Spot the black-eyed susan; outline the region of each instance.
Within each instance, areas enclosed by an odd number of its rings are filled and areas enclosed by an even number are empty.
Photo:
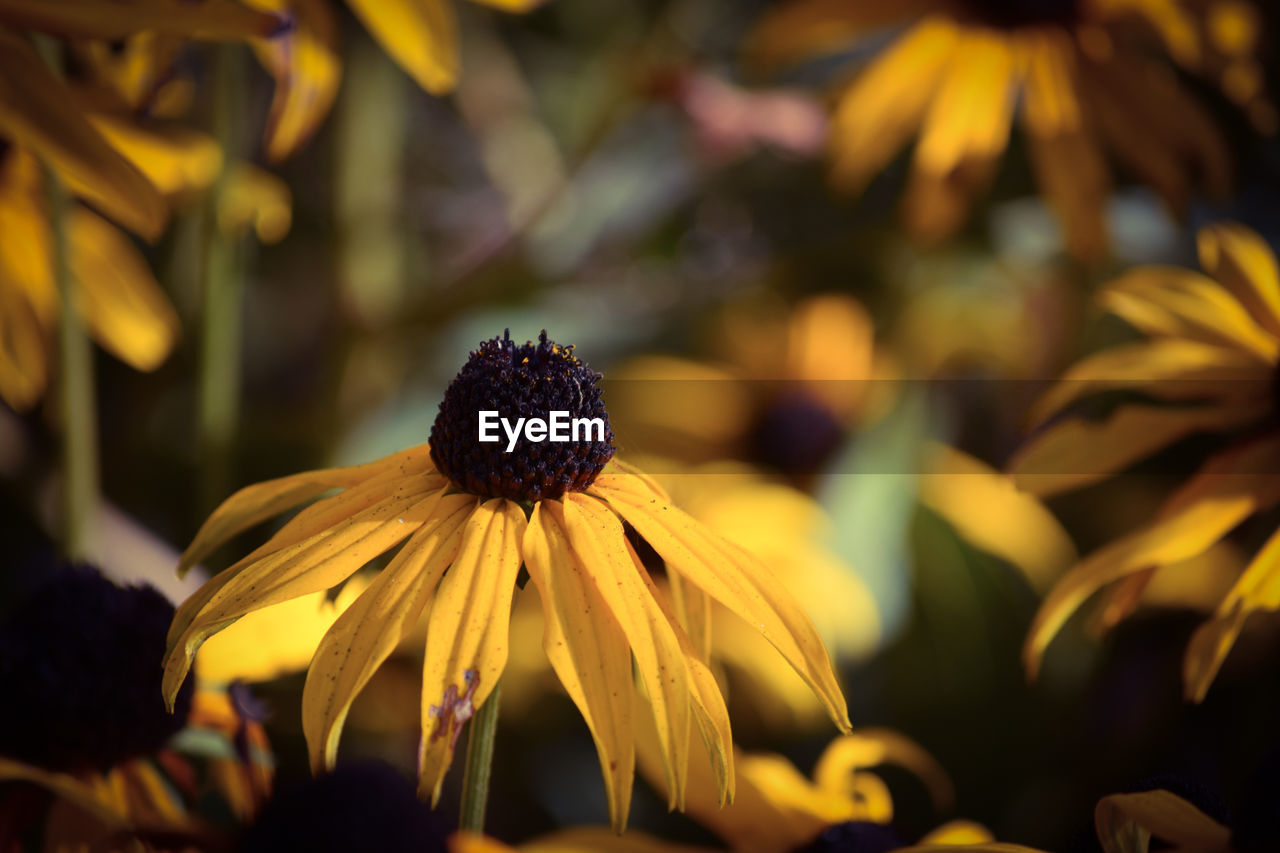
[[[332,106],[340,81],[339,23],[332,8],[323,0],[301,3],[288,0],[246,0],[249,6],[290,16],[293,28],[282,38],[257,40],[253,43],[259,59],[277,83],[266,135],[266,152],[271,160],[286,158],[310,138]],[[417,2],[373,0],[345,0],[348,7],[388,55],[426,91],[437,96],[454,90],[460,67],[458,24],[452,0],[421,0]],[[526,12],[545,0],[474,0],[480,4],[512,12]]]
[[[543,334],[538,343],[515,344],[507,335],[481,344],[447,390],[428,443],[362,466],[308,472],[245,488],[214,511],[182,558],[188,568],[227,538],[286,509],[338,487],[344,491],[307,507],[263,545],[209,582],[180,607],[171,628],[164,687],[168,699],[181,687],[202,640],[251,611],[340,584],[373,558],[404,542],[392,561],[334,623],[313,657],[303,696],[303,723],[314,769],[333,766],[342,724],[355,694],[425,611],[427,628],[422,687],[419,792],[437,798],[462,724],[490,698],[507,662],[510,613],[522,564],[537,588],[545,614],[544,649],[595,738],[615,827],[625,825],[635,761],[632,661],[657,729],[673,805],[683,804],[691,730],[697,731],[717,770],[719,798],[732,796],[734,775],[728,715],[715,680],[626,537],[627,524],[661,556],[670,572],[739,615],[765,636],[819,696],[840,728],[849,728],[845,704],[819,635],[789,593],[764,565],[679,511],[651,478],[613,458],[613,439],[596,374]],[[531,426],[511,440],[481,442],[482,410],[509,419],[566,417],[598,424],[597,432],[557,443]]]
[[[776,64],[842,49],[860,41],[869,51],[889,26],[903,29],[839,95],[829,135],[833,180],[844,191],[859,192],[919,133],[903,209],[906,225],[919,238],[939,241],[963,225],[972,202],[991,184],[1017,115],[1025,135],[1036,180],[1063,226],[1068,249],[1077,257],[1096,260],[1107,248],[1103,209],[1111,179],[1103,150],[1111,152],[1123,168],[1159,192],[1179,212],[1195,192],[1226,193],[1232,174],[1225,140],[1208,110],[1179,82],[1170,63],[1185,71],[1219,76],[1220,86],[1266,132],[1276,128],[1275,109],[1266,98],[1255,50],[1262,26],[1253,3],[1232,1],[1200,4],[1185,1],[1136,3],[1117,0],[935,0],[847,3],[836,0],[792,0],[763,17],[747,50],[759,63]]]
[[[8,810],[4,838],[34,830],[48,849],[116,849],[115,845],[143,843],[154,837],[194,842],[205,838],[210,825],[194,812],[197,803],[221,802],[240,822],[249,819],[270,790],[272,759],[261,725],[246,712],[243,690],[184,689],[177,700],[178,713],[167,714],[158,693],[162,673],[154,664],[174,613],[173,605],[150,586],[119,587],[88,566],[53,567],[0,625],[0,690],[7,699],[0,708],[0,781],[36,785],[54,795],[49,808]]]
[[[1019,486],[1044,496],[1098,481],[1194,433],[1224,433],[1229,445],[1211,457],[1165,501],[1151,522],[1085,557],[1058,581],[1043,603],[1026,639],[1024,661],[1035,674],[1046,648],[1070,615],[1098,590],[1106,590],[1102,619],[1111,625],[1134,610],[1153,575],[1162,568],[1207,552],[1249,517],[1280,503],[1280,436],[1277,432],[1276,374],[1280,358],[1280,286],[1274,254],[1256,234],[1236,224],[1204,228],[1199,235],[1200,264],[1209,276],[1174,267],[1140,267],[1106,286],[1099,295],[1103,306],[1149,336],[1149,340],[1106,349],[1078,363],[1039,400],[1031,415],[1041,424],[1078,400],[1103,392],[1137,393],[1098,421],[1072,415],[1049,423],[1010,463]],[[1202,698],[1250,614],[1280,608],[1280,533],[1272,535],[1218,605],[1215,615],[1192,637],[1183,672],[1187,697]]]

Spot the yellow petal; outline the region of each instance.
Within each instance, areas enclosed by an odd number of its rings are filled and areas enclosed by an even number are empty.
[[[1009,40],[994,31],[977,29],[963,29],[951,56],[948,70],[925,118],[921,138],[915,150],[914,160],[916,168],[932,175],[950,175],[967,160],[973,158],[986,160],[1002,152],[1007,144],[1014,103],[1015,55]]]
[[[1182,338],[1163,338],[1108,348],[1077,362],[1031,408],[1028,418],[1030,426],[1035,428],[1072,403],[1088,395],[1108,390],[1135,389],[1155,398],[1170,400],[1237,400],[1251,396],[1256,398],[1269,378],[1269,368],[1252,355],[1239,349]]]
[[[757,629],[786,658],[825,705],[836,724],[845,732],[850,729],[845,701],[838,686],[826,650],[814,626],[782,584],[756,559],[717,538],[687,514],[655,497],[643,483],[626,475],[600,476],[591,491],[603,499],[655,548],[671,569],[677,571]]]
[[[1070,615],[1096,590],[1141,571],[1190,558],[1209,548],[1247,517],[1280,501],[1280,479],[1273,474],[1280,459],[1280,440],[1272,439],[1248,443],[1212,458],[1164,504],[1156,520],[1135,533],[1101,548],[1076,565],[1058,582],[1042,604],[1030,628],[1023,649],[1023,662],[1031,676],[1036,675],[1045,649]]]
[[[453,733],[445,730],[431,714],[432,704],[441,702],[449,686],[455,686],[461,694],[465,692],[468,671],[476,681],[472,704],[478,710],[497,685],[507,660],[510,614],[515,583],[522,560],[520,547],[527,523],[520,506],[504,499],[487,500],[473,512],[464,529],[458,555],[439,586],[429,611],[421,711],[422,733],[419,752],[419,795],[438,801],[441,783],[453,757]]]
[[[51,164],[72,191],[98,206],[115,220],[148,239],[155,239],[163,229],[169,212],[156,187],[108,143],[79,110],[65,85],[55,78],[29,44],[17,36],[0,29],[0,131],[13,142],[24,147]]]
[[[690,712],[690,688],[684,656],[676,630],[644,582],[641,568],[628,550],[622,525],[600,502],[586,496],[570,493],[564,498],[563,521],[571,545],[583,568],[589,573],[608,608],[626,636],[636,661],[636,670],[645,689],[657,726],[668,775],[669,807],[683,806],[688,759]],[[554,501],[547,504],[553,514],[559,510]]]
[[[894,3],[872,2],[852,4],[843,0],[794,0],[772,6],[755,24],[744,49],[747,62],[756,68],[767,69],[845,48],[852,39],[938,7],[941,3],[916,0],[904,0]]]
[[[458,553],[464,526],[476,505],[476,499],[468,494],[442,497],[434,512],[354,603],[336,620],[317,647],[307,676],[302,699],[303,726],[314,772],[332,768],[336,759],[338,741],[350,705],[378,668],[414,626],[445,571]]]
[[[217,205],[218,227],[228,232],[241,232],[251,227],[261,242],[268,244],[278,242],[287,234],[292,222],[292,197],[287,185],[279,178],[251,164],[237,163],[229,171]]]
[[[921,840],[922,844],[970,845],[987,843],[995,840],[989,831],[983,826],[974,822],[965,820],[953,820],[926,834]]]
[[[78,807],[112,827],[122,829],[128,826],[127,816],[120,810],[113,807],[110,800],[101,796],[90,786],[68,774],[51,772],[37,767],[31,766],[0,756],[0,781],[23,781],[37,784]]]
[[[1042,590],[1078,558],[1071,539],[1048,510],[1033,496],[1018,490],[1010,477],[993,470],[975,458],[944,445],[932,445],[930,466],[918,485],[920,502],[947,520],[966,541],[1017,566],[1037,589]]]
[[[9,25],[62,35],[115,40],[125,38],[143,30],[207,39],[244,39],[271,35],[278,32],[285,23],[280,17],[257,12],[227,0],[202,0],[198,4],[185,0],[132,0],[127,4],[105,4],[96,0],[60,0],[56,4],[43,0],[0,0],[0,19]]]
[[[1269,539],[1222,601],[1213,617],[1198,629],[1191,639],[1184,664],[1185,693],[1189,700],[1199,702],[1203,698],[1249,616],[1254,612],[1280,610],[1280,529]]]
[[[243,488],[224,501],[206,520],[182,556],[178,568],[179,575],[184,573],[233,536],[283,511],[335,488],[349,488],[389,470],[401,470],[407,474],[434,469],[430,462],[428,445],[422,444],[364,465],[309,471],[263,482]]]
[[[1049,426],[1018,452],[1009,463],[1009,472],[1019,487],[1041,497],[1053,495],[1101,480],[1164,447],[1195,433],[1227,429],[1254,421],[1265,415],[1268,403],[1257,399],[1251,403],[1187,408],[1167,408],[1138,405],[1123,406],[1103,421],[1088,421],[1081,418],[1071,418]]]
[[[222,166],[222,153],[217,143],[205,134],[180,128],[148,129],[114,116],[98,114],[88,116],[91,123],[105,139],[163,193],[173,195],[204,189],[212,184]]]
[[[680,624],[689,638],[696,657],[704,663],[710,662],[712,632],[711,625],[711,599],[699,588],[690,584],[679,575],[674,573],[668,576],[668,580],[672,595],[674,609]]]
[[[1023,93],[1022,123],[1028,134],[1028,150],[1037,181],[1046,200],[1062,223],[1068,248],[1073,256],[1088,261],[1100,260],[1106,251],[1107,241],[1103,210],[1110,188],[1110,178],[1100,147],[1091,130],[1085,125],[1078,96],[1079,86],[1075,68],[1075,47],[1066,32],[1048,28],[1033,28],[1019,39],[1026,69]]]
[[[543,4],[547,0],[472,0],[476,3],[509,12],[520,13],[527,12]]]
[[[520,853],[712,853],[712,849],[672,843],[643,833],[634,831],[619,835],[604,827],[573,827],[539,837],[520,845]],[[461,851],[450,850],[452,853],[499,853],[495,851],[466,848]]]
[[[1253,354],[1266,364],[1274,364],[1280,355],[1280,341],[1260,328],[1228,290],[1202,275],[1175,267],[1148,266],[1136,269],[1106,286],[1099,295],[1100,303],[1145,333],[1153,336],[1183,338],[1221,346],[1233,347]]]
[[[195,594],[204,601],[181,634],[171,643],[166,658],[163,685],[166,700],[171,704],[185,678],[197,650],[204,639],[249,611],[333,587],[345,580],[371,560],[413,533],[433,512],[442,494],[416,484],[404,486],[399,493],[305,540],[262,558],[229,575],[229,581],[210,580],[212,595]],[[186,614],[175,614],[175,624]]]
[[[252,42],[255,52],[276,83],[265,139],[267,157],[274,162],[287,158],[308,141],[328,113],[336,94],[341,73],[341,63],[338,53],[338,30],[328,0],[248,0],[250,5],[266,11],[289,11],[293,17],[294,28],[284,36],[272,39],[259,39]]]
[[[1150,835],[1169,843],[1179,850],[1222,851],[1230,849],[1230,831],[1185,800],[1166,790],[1154,790],[1136,793],[1110,795],[1101,799],[1095,809],[1095,826],[1099,840],[1105,853],[1133,853],[1147,850]]]
[[[1197,236],[1200,264],[1207,273],[1230,291],[1248,311],[1253,320],[1274,336],[1280,336],[1280,283],[1275,256],[1268,245],[1253,231],[1241,225],[1223,224],[1201,229]]]
[[[93,337],[105,348],[136,369],[150,371],[158,368],[172,350],[180,330],[177,313],[141,255],[130,240],[104,219],[85,208],[77,206],[68,213],[67,230],[71,272],[75,280],[80,310]]]
[[[34,405],[43,394],[47,381],[47,367],[48,345],[39,320],[26,296],[0,272],[0,397],[17,411],[25,411]],[[6,232],[6,243],[11,239]]]
[[[893,853],[1045,853],[1038,849],[1016,844],[997,842],[967,843],[953,844],[945,841],[924,843],[898,849]]]
[[[631,717],[633,685],[630,648],[626,637],[608,605],[570,545],[561,510],[554,502],[543,502],[535,507],[523,544],[525,563],[542,600],[545,629],[543,647],[559,678],[586,721],[595,742],[605,782],[612,826],[620,834],[626,827],[635,769],[635,741]]]
[[[872,62],[871,66],[853,82],[839,99],[829,131],[833,181],[842,191],[860,193],[873,176],[886,167],[921,124],[956,47],[959,29],[948,18],[937,17],[924,20]]]
[[[938,811],[945,812],[952,808],[954,801],[954,789],[945,771],[931,755],[914,741],[893,730],[881,728],[863,728],[835,739],[824,751],[814,771],[814,779],[819,788],[828,791],[851,793],[854,779],[863,771],[882,764],[893,764],[911,771],[925,784]]]
[[[459,64],[457,22],[448,0],[347,0],[347,4],[393,60],[397,62],[427,92],[438,95],[452,90],[456,83]]]

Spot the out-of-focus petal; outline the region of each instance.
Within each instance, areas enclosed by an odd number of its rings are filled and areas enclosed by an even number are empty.
[[[1270,404],[1264,399],[1236,404],[1175,409],[1138,405],[1125,405],[1101,422],[1072,418],[1051,425],[1025,446],[1010,460],[1008,470],[1018,487],[1041,497],[1047,497],[1096,482],[1179,440],[1196,433],[1229,429],[1259,420],[1265,416]]]
[[[67,88],[56,79],[30,45],[12,33],[0,29],[0,131],[12,141],[51,163],[72,191],[95,204],[114,219],[149,240],[158,236],[165,226],[168,210],[160,192],[144,175],[110,145],[77,108]]]
[[[1202,700],[1248,618],[1254,612],[1280,610],[1280,531],[1276,531],[1270,538],[1222,601],[1213,617],[1198,629],[1189,643],[1184,664],[1184,692],[1189,700],[1198,702]]]
[[[23,293],[0,271],[0,397],[14,409],[21,412],[29,409],[42,397],[48,378],[48,345],[39,319]],[[5,243],[12,239],[6,234]]]
[[[1280,358],[1280,340],[1262,329],[1235,298],[1219,284],[1197,273],[1175,267],[1147,266],[1133,270],[1105,286],[1098,297],[1102,305],[1148,335],[1186,339],[1235,348],[1251,353],[1269,367]]]
[[[819,788],[828,791],[852,794],[855,777],[865,770],[883,764],[892,764],[911,771],[926,785],[935,806],[939,811],[949,811],[954,803],[954,788],[944,769],[923,747],[898,732],[882,728],[863,728],[837,738],[825,749],[814,771],[814,779]]]
[[[854,38],[874,30],[901,22],[944,6],[939,0],[872,0],[852,4],[844,0],[794,0],[774,5],[757,21],[744,47],[745,62],[754,67],[765,70],[800,61],[844,48]]]
[[[996,840],[983,825],[967,820],[952,820],[925,835],[921,840],[922,844],[968,845],[988,843]]]
[[[1246,309],[1257,324],[1274,336],[1280,337],[1280,282],[1275,255],[1267,244],[1254,232],[1243,226],[1232,224],[1220,224],[1201,229],[1196,237],[1201,267],[1213,278],[1232,293]]]
[[[347,0],[347,4],[389,55],[426,91],[433,94],[443,94],[453,89],[456,83],[459,68],[457,20],[448,0]]]
[[[460,494],[442,497],[432,517],[408,540],[398,554],[332,625],[319,642],[307,676],[302,699],[303,722],[313,773],[334,767],[340,733],[352,702],[382,663],[413,628],[443,574],[458,553],[464,527],[477,502],[473,496]],[[258,614],[250,614],[242,622]]]
[[[1161,839],[1179,850],[1198,851],[1225,851],[1231,849],[1229,829],[1211,818],[1189,802],[1166,790],[1153,790],[1144,792],[1110,795],[1100,800],[1095,809],[1095,826],[1099,840],[1105,853],[1130,853],[1135,849],[1132,842],[1137,832]]]
[[[1108,390],[1129,389],[1161,400],[1215,402],[1243,401],[1247,396],[1256,398],[1270,380],[1271,368],[1249,353],[1215,344],[1172,337],[1107,348],[1076,363],[1033,405],[1028,416],[1028,425],[1034,429],[1071,404],[1089,395]]]
[[[543,647],[559,678],[586,721],[594,739],[604,778],[612,826],[619,834],[626,826],[635,772],[635,740],[631,716],[633,686],[630,643],[607,603],[570,545],[559,504],[544,501],[536,507],[525,534],[523,552],[526,566],[542,600],[545,629]]]
[[[218,226],[227,231],[237,232],[252,228],[261,242],[268,244],[278,242],[286,235],[291,225],[291,194],[286,184],[273,174],[247,163],[237,163],[231,169],[225,180],[217,205]]]
[[[205,134],[180,128],[146,129],[114,116],[98,114],[89,116],[91,123],[116,150],[122,154],[164,194],[173,195],[203,189],[211,185],[222,165],[222,152],[216,142]]]
[[[337,26],[328,0],[249,0],[250,5],[268,11],[292,13],[293,29],[283,37],[254,40],[253,47],[260,60],[277,83],[265,136],[266,156],[274,162],[287,158],[309,140],[332,106],[341,74]]]
[[[1039,183],[1049,203],[1063,224],[1068,248],[1074,257],[1092,261],[1101,259],[1106,249],[1106,231],[1103,219],[1103,208],[1110,189],[1109,174],[1100,149],[1085,121],[1077,93],[1079,89],[1072,46],[1066,34],[1046,28],[1025,33],[1016,44],[1025,65],[1022,123],[1028,133],[1030,158]]]
[[[948,18],[938,17],[924,20],[902,37],[853,82],[839,100],[830,127],[830,148],[832,160],[832,180],[841,191],[860,193],[873,176],[886,166],[920,126],[956,49],[960,31]]]
[[[176,311],[131,240],[101,217],[82,207],[75,207],[67,216],[67,234],[70,270],[77,287],[78,306],[93,337],[105,348],[138,370],[155,370],[170,353],[179,335],[180,325]]]
[[[128,824],[122,811],[111,807],[110,801],[101,796],[93,787],[68,774],[52,772],[25,764],[0,756],[0,781],[22,781],[37,784],[82,809],[111,827],[123,830]]]
[[[1215,456],[1165,503],[1155,521],[1135,533],[1104,546],[1080,562],[1058,582],[1042,604],[1030,628],[1023,649],[1023,662],[1031,676],[1037,673],[1044,651],[1070,615],[1100,588],[1150,568],[1189,558],[1212,546],[1248,516],[1280,502],[1280,477],[1274,475],[1280,462],[1280,439],[1275,438],[1247,443]]]
[[[1018,490],[1010,477],[992,469],[972,456],[944,445],[933,445],[932,461],[919,485],[921,502],[948,521],[966,541],[1007,561],[1021,570],[1036,589],[1043,590],[1078,558],[1071,539],[1049,511],[1033,496]]]
[[[452,760],[457,725],[463,722],[454,718],[452,709],[443,708],[449,689],[466,690],[468,678],[472,679],[471,707],[480,708],[499,682],[508,654],[509,619],[515,584],[522,560],[521,545],[527,524],[523,510],[512,501],[497,499],[483,502],[472,514],[465,527],[459,553],[440,584],[429,610],[430,633],[424,659],[421,717],[422,731],[419,753],[419,795],[438,802],[441,784]],[[441,703],[438,717],[430,713],[435,702]]]
[[[261,13],[229,0],[203,0],[195,4],[187,0],[132,0],[128,3],[104,3],[97,0],[0,0],[0,21],[11,26],[66,36],[95,38],[112,40],[126,38],[143,30],[210,40],[243,39],[275,35],[286,25],[286,20],[278,16]]]

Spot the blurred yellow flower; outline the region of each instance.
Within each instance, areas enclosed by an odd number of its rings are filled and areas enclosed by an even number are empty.
[[[340,731],[353,698],[424,612],[429,614],[422,689],[419,793],[437,799],[462,724],[492,695],[507,663],[509,620],[522,562],[540,595],[546,626],[543,648],[596,740],[615,828],[625,826],[635,760],[632,659],[656,724],[673,805],[683,804],[692,722],[711,755],[720,801],[732,797],[734,782],[729,719],[715,678],[624,535],[624,521],[645,540],[692,591],[710,596],[752,624],[800,674],[842,729],[850,724],[822,639],[783,585],[762,563],[683,514],[652,479],[615,459],[596,374],[546,336],[518,347],[507,337],[483,343],[448,388],[428,444],[365,465],[304,473],[244,488],[214,511],[181,559],[186,569],[233,535],[286,509],[335,488],[344,490],[305,509],[259,548],[205,585],[181,606],[171,626],[164,681],[166,699],[173,701],[203,640],[250,612],[338,585],[371,559],[403,542],[394,559],[338,618],[315,652],[303,695],[303,723],[314,769],[333,766]],[[517,441],[512,452],[478,441],[478,404],[507,412],[545,411],[567,404],[573,417],[597,416],[607,424],[603,439],[560,444]]]
[[[1274,254],[1254,232],[1234,224],[1204,228],[1199,235],[1200,264],[1210,277],[1175,267],[1140,267],[1108,285],[1100,294],[1101,303],[1151,339],[1104,350],[1078,363],[1036,403],[1032,421],[1042,424],[1074,402],[1098,392],[1122,390],[1142,394],[1148,400],[1124,403],[1102,421],[1069,416],[1049,423],[1011,462],[1011,472],[1020,486],[1044,497],[1100,480],[1191,434],[1218,431],[1232,436],[1231,445],[1210,458],[1166,500],[1151,523],[1087,556],[1060,579],[1044,602],[1030,630],[1024,649],[1024,663],[1034,675],[1046,648],[1070,615],[1094,593],[1105,588],[1104,620],[1111,624],[1133,611],[1155,571],[1205,553],[1247,518],[1280,503],[1280,436],[1275,432],[1277,365],[1280,361],[1280,286]],[[1261,549],[1189,644],[1184,670],[1186,696],[1201,700],[1251,612],[1280,609],[1280,535],[1277,531]]]
[[[1015,113],[1019,116],[1037,181],[1064,228],[1068,250],[1081,259],[1098,259],[1107,249],[1102,207],[1110,191],[1110,174],[1102,151],[1110,150],[1125,169],[1158,191],[1175,211],[1182,211],[1196,190],[1225,194],[1232,174],[1227,147],[1211,114],[1179,83],[1173,69],[1150,56],[1162,52],[1185,71],[1217,75],[1224,92],[1246,110],[1257,127],[1274,131],[1277,114],[1265,95],[1255,49],[1262,28],[1256,8],[1243,0],[1143,2],[1128,0],[1066,0],[1054,3],[934,0],[852,3],[839,0],[792,0],[763,16],[746,51],[758,64],[775,65],[841,49],[899,24],[906,29],[840,93],[828,138],[837,187],[857,194],[920,132],[903,209],[906,225],[921,240],[944,240],[963,225],[972,202],[990,185],[1007,145]]]
[[[0,153],[0,232],[6,236],[0,243],[0,396],[18,411],[29,408],[43,395],[50,374],[49,363],[58,316],[59,295],[53,272],[53,248],[42,176],[35,159],[19,148]],[[177,339],[180,327],[175,310],[131,240],[87,206],[72,204],[66,220],[68,257],[78,308],[91,335],[110,352],[139,370],[154,370],[164,361]]]
[[[260,39],[253,43],[259,59],[277,83],[266,136],[266,155],[273,161],[287,157],[310,138],[332,106],[341,74],[337,21],[328,0],[244,0],[252,8],[289,15],[294,27],[284,38]],[[458,26],[451,0],[346,0],[347,5],[387,54],[427,92],[438,95],[453,91],[459,74]],[[526,12],[545,0],[473,0],[478,3],[511,12]]]
[[[103,772],[55,772],[0,756],[0,782],[28,782],[48,790],[56,799],[44,821],[44,850],[114,849],[125,837],[144,850],[168,849],[178,839],[191,846],[203,846],[208,827],[197,806],[212,795],[224,802],[239,823],[249,823],[272,790],[274,764],[271,749],[260,722],[247,716],[229,693],[200,686],[195,692],[186,727],[155,755],[128,759]]]
[[[777,754],[736,752],[735,764],[738,769],[737,796],[732,804],[722,806],[715,798],[710,765],[700,759],[691,762],[687,810],[692,817],[724,839],[732,850],[784,853],[802,848],[828,829],[850,822],[888,825],[893,819],[893,801],[888,787],[873,768],[891,764],[909,770],[925,784],[938,811],[950,810],[955,796],[946,772],[923,748],[905,736],[888,729],[868,728],[853,731],[832,741],[820,757],[810,781],[787,759]],[[639,754],[641,768],[650,782],[662,789],[663,782],[652,736],[640,739]]]

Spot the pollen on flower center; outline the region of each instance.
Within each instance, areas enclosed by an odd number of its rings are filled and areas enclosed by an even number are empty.
[[[559,498],[567,491],[583,491],[591,485],[614,453],[613,436],[599,386],[600,374],[590,370],[574,354],[572,349],[549,341],[544,330],[537,343],[514,344],[508,333],[480,344],[447,389],[430,436],[431,456],[439,470],[461,489],[479,495],[529,501]],[[603,436],[589,432],[570,441],[532,440],[528,433],[499,441],[481,441],[480,412],[496,412],[511,425],[520,419],[547,418],[554,412],[567,412],[568,419],[599,419],[603,424]]]

